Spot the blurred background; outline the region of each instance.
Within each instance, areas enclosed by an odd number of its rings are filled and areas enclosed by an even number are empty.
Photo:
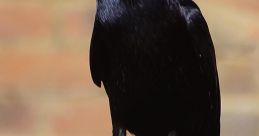
[[[89,46],[93,24],[95,11],[95,0],[0,0],[0,136],[111,136],[111,127],[109,110],[107,98],[103,89],[98,89],[91,81],[88,58]],[[202,11],[209,25],[216,49],[222,96],[222,136],[259,136],[259,20],[259,0],[196,0]]]

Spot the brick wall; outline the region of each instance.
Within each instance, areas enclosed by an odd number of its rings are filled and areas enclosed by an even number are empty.
[[[29,48],[48,48],[45,50],[51,50],[55,48],[65,48],[69,47],[78,49],[83,48],[82,46],[86,47],[89,42],[93,18],[94,16],[94,3],[85,1],[58,1],[54,2],[34,1],[29,1],[21,2],[13,1],[9,2],[5,1],[4,2],[0,1],[0,48],[2,50],[11,48],[13,50],[26,50]],[[34,50],[33,52],[38,51]]]

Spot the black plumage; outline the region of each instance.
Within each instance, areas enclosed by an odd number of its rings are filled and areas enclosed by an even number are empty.
[[[126,130],[138,136],[220,136],[220,95],[216,64],[214,48],[206,22],[196,4],[191,0],[97,0],[97,10],[90,50],[90,65],[92,77],[95,84],[100,87],[102,82],[109,98],[113,129],[113,136],[122,136],[126,135]]]

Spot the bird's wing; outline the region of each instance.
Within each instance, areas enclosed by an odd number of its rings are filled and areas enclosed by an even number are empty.
[[[217,125],[218,122],[219,124],[220,112],[220,91],[219,87],[217,70],[215,52],[212,41],[207,24],[200,10],[197,5],[193,2],[188,2],[188,4],[184,4],[181,9],[182,10],[182,14],[186,21],[188,31],[196,49],[196,54],[197,52],[201,59],[201,67],[205,74],[206,72],[206,79],[208,80],[209,86],[211,105],[212,103],[211,112],[213,119]]]
[[[103,32],[102,26],[96,21],[95,20],[94,28],[91,41],[90,50],[90,67],[92,79],[95,84],[99,87],[101,87],[101,81],[102,81],[104,65],[105,61],[105,52],[103,48],[104,46],[104,36],[102,30]]]

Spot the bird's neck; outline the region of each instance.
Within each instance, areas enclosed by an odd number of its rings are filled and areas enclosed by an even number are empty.
[[[102,7],[107,6],[105,7],[111,8],[117,6],[131,6],[138,3],[143,3],[143,1],[148,1],[146,0],[97,0],[97,5],[98,7]],[[151,1],[155,1],[153,0],[148,0]]]
[[[121,1],[123,0],[97,0],[97,15],[96,13],[97,20],[98,20],[103,23],[111,23],[113,22],[118,18],[123,15],[126,9],[125,8],[125,4]]]
[[[96,14],[99,21],[104,22],[109,22],[109,23],[113,22],[120,17],[126,13],[128,13],[132,10],[137,9],[145,9],[141,11],[147,11],[150,9],[152,9],[154,11],[159,11],[160,9],[164,9],[170,7],[171,4],[176,5],[174,4],[180,3],[186,1],[192,1],[190,0],[97,0],[97,14]]]
[[[179,3],[191,1],[193,0],[97,0],[97,7],[102,7],[111,8],[124,6],[124,8],[127,7],[135,7],[133,6],[142,7],[146,7],[155,6],[163,4],[167,5],[173,3]]]

